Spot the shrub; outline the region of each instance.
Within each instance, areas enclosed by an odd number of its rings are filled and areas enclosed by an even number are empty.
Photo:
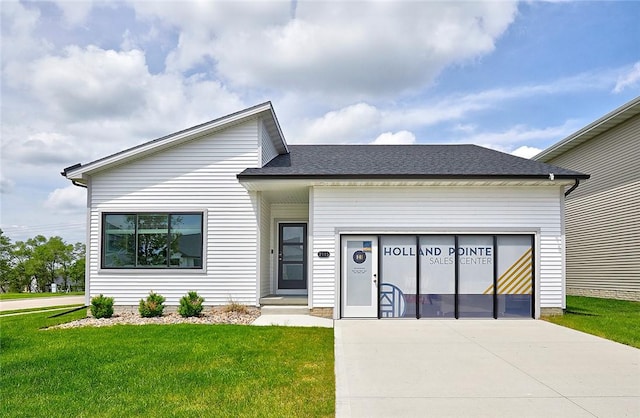
[[[180,305],[178,308],[178,313],[183,317],[192,317],[199,316],[203,309],[203,305],[204,299],[198,295],[196,291],[190,291],[180,299]]]
[[[235,301],[232,299],[230,299],[229,303],[223,307],[223,311],[226,312],[235,312],[240,314],[244,314],[248,313],[248,307]]]
[[[110,318],[113,314],[114,310],[113,309],[114,297],[106,297],[101,294],[100,295],[92,298],[91,301],[90,311],[95,318]]]
[[[165,299],[162,295],[154,293],[155,292],[151,291],[146,300],[142,299],[140,300],[139,309],[140,315],[145,318],[162,316],[164,308],[163,302],[164,304]]]

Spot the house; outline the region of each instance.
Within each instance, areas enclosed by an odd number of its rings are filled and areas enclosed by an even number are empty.
[[[469,318],[535,317],[560,312],[564,306],[564,188],[589,176],[581,173],[471,145],[287,145],[272,106],[269,102],[146,143],[90,163],[66,168],[62,174],[76,184],[87,188],[87,299],[101,293],[115,298],[116,306],[134,306],[151,290],[166,296],[168,305],[175,305],[188,290],[198,291],[209,305],[223,305],[231,301],[258,306],[272,295],[299,296],[313,314],[343,318],[352,317]]]
[[[534,159],[538,161],[558,165],[591,174],[591,179],[570,195],[566,201],[566,231],[567,253],[566,277],[568,294],[640,301],[640,96],[625,104],[538,154]]]

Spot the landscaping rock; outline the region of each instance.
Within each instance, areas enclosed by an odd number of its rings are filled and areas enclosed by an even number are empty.
[[[260,309],[253,307],[246,308],[246,313],[242,313],[233,311],[229,312],[225,311],[224,307],[216,307],[202,313],[199,317],[191,317],[185,318],[176,313],[168,313],[160,317],[144,318],[137,313],[133,312],[120,312],[115,314],[110,318],[103,318],[97,319],[93,317],[89,317],[82,319],[58,325],[50,328],[71,328],[91,326],[96,327],[119,325],[175,324],[236,324],[247,325],[252,323],[256,318],[260,316]]]

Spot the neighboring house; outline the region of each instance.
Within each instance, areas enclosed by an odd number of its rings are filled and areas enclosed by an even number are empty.
[[[554,164],[591,174],[590,180],[582,185],[566,199],[566,209],[567,264],[566,269],[568,294],[634,300],[640,300],[640,96],[557,143],[533,158],[538,161]]]
[[[471,145],[287,145],[270,102],[155,140],[87,164],[65,168],[63,176],[88,189],[87,298],[101,293],[115,298],[116,306],[134,306],[151,290],[166,296],[168,305],[175,305],[188,290],[198,291],[209,305],[222,305],[231,301],[258,306],[267,295],[302,295],[312,313],[341,317],[533,317],[561,311],[565,303],[563,213],[565,187],[588,175]]]

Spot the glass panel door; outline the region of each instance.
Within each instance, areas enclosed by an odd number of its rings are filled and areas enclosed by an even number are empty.
[[[396,318],[401,317],[416,318],[416,291],[417,283],[416,279],[417,265],[416,236],[383,236],[380,243],[382,250],[381,270],[379,299],[380,309],[380,317],[385,318]]]
[[[450,235],[429,235],[420,237],[420,318],[455,318],[455,237]]]
[[[458,255],[459,285],[458,308],[459,318],[493,318],[493,261],[494,257],[493,236],[459,236],[457,249]]]
[[[356,236],[352,237],[343,237],[343,248],[342,296],[342,317],[364,317],[373,318],[377,317],[377,238],[373,236]]]
[[[530,318],[532,314],[533,270],[532,237],[524,235],[516,235],[512,236],[497,236],[498,251],[497,255],[498,273],[497,287],[498,309],[497,318],[522,317]]]
[[[278,289],[297,290],[303,290],[307,289],[307,250],[306,246],[307,236],[306,230],[308,226],[304,223],[279,223],[279,230],[278,274]]]

